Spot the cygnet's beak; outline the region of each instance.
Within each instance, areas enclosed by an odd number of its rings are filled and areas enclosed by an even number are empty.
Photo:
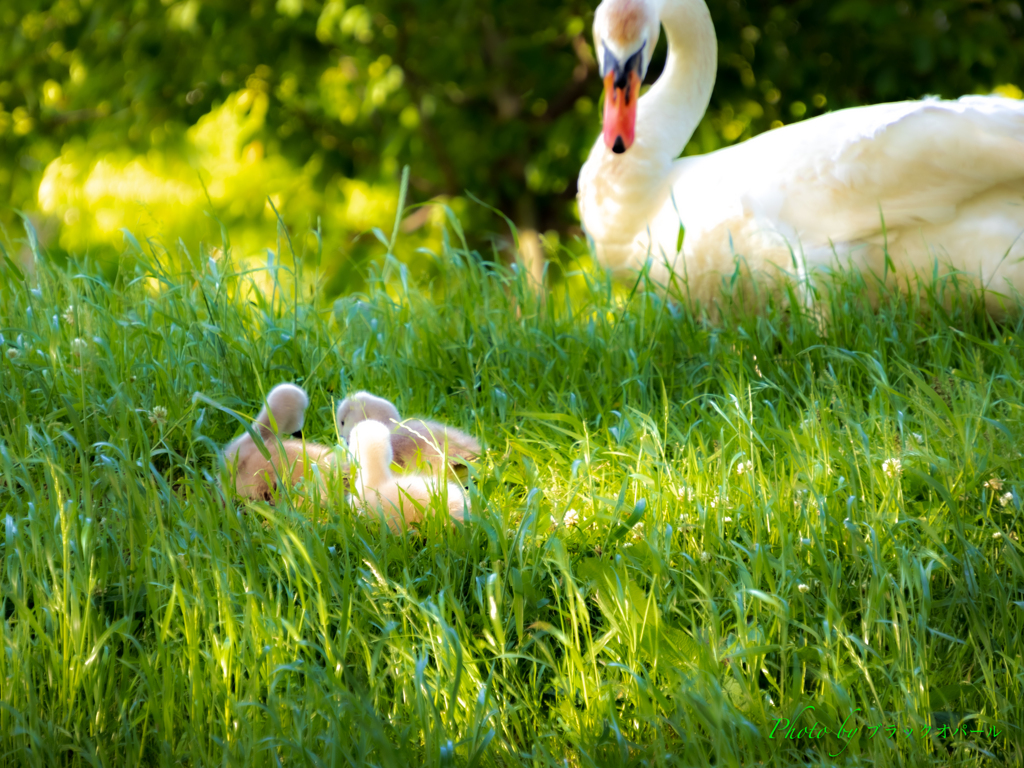
[[[603,135],[607,147],[617,154],[624,153],[634,142],[637,105],[641,83],[640,68],[642,49],[621,65],[610,51],[605,51],[605,94],[603,128]]]

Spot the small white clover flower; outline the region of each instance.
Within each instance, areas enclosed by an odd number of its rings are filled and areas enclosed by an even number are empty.
[[[709,502],[709,506],[713,509],[717,508],[718,506],[719,501],[717,497],[712,497]]]
[[[20,350],[15,347],[8,347],[6,351],[6,356],[12,361],[16,359],[21,355]]]
[[[74,338],[71,343],[71,347],[73,354],[80,357],[88,348],[88,342],[81,338]]]
[[[801,583],[797,586],[800,593],[805,593],[809,592],[810,588],[807,584]]]
[[[1001,478],[994,476],[988,480],[984,483],[984,487],[992,491],[997,492],[1002,490],[1003,486],[1003,482]]]
[[[62,314],[63,320],[69,325],[73,325],[75,321],[75,308],[73,304],[67,307]]]
[[[579,520],[579,513],[574,507],[566,511],[563,517],[562,524],[568,526],[577,524]]]
[[[166,407],[157,405],[159,406],[154,406],[149,415],[150,422],[156,425],[161,426],[165,424],[167,420],[168,414]]]
[[[889,458],[884,461],[881,468],[887,477],[894,478],[898,477],[902,472],[902,466],[900,458]]]
[[[737,475],[742,475],[749,472],[753,472],[753,464],[752,460],[748,460],[739,462],[736,468]]]
[[[711,560],[711,555],[706,551],[702,551],[699,556],[702,563],[707,563]]]
[[[999,497],[999,499],[1001,506],[1005,507],[1009,505],[1013,500],[1013,496],[1012,492],[1008,492]]]
[[[731,523],[734,519],[730,516],[726,516],[724,517],[723,518],[723,522],[726,523]]]
[[[695,494],[694,490],[688,486],[683,486],[677,490],[675,495],[681,500],[684,499],[688,501],[693,501]]]
[[[992,537],[994,540],[998,540],[1002,538],[1002,533],[998,531],[994,533],[993,532]]]

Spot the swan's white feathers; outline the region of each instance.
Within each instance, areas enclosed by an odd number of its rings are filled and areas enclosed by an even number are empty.
[[[792,250],[799,254],[801,271],[834,264],[837,254],[858,267],[882,271],[886,245],[899,271],[931,273],[934,259],[978,276],[989,285],[1002,279],[1024,288],[1024,274],[1008,255],[1024,228],[1024,103],[996,97],[970,97],[954,102],[912,102],[844,110],[771,132],[713,154],[678,160],[671,176],[671,188],[646,231],[637,233],[620,265],[637,268],[650,252],[657,262],[664,254],[677,273],[688,266],[691,290],[700,282],[713,292],[721,275],[733,270],[733,254],[742,254],[762,271],[773,265],[791,272]],[[686,228],[683,259],[674,258],[680,224]]]
[[[1024,180],[1024,104],[1007,99],[972,99],[956,102],[922,102],[845,110],[794,126],[807,129],[791,133],[785,130],[766,133],[766,139],[781,135],[783,146],[760,147],[771,156],[789,162],[772,183],[767,179],[759,179],[763,185],[756,197],[767,213],[790,225],[803,240],[818,244],[829,239],[849,242],[877,233],[881,228],[880,214],[884,214],[886,227],[898,228],[923,223],[936,224],[953,220],[961,204],[1000,184]],[[836,137],[840,127],[849,134]]]
[[[683,215],[692,205],[704,210],[700,219],[714,219],[713,209],[723,210],[720,220],[739,213],[737,200],[744,214],[784,220],[797,231],[821,239],[852,239],[879,229],[879,204],[886,215],[886,223],[900,226],[915,217],[934,221],[947,220],[958,204],[994,185],[1019,179],[1024,169],[1024,103],[994,97],[988,101],[972,97],[968,103],[983,101],[1002,102],[1008,119],[979,126],[979,115],[992,115],[992,110],[964,110],[962,102],[911,102],[839,111],[764,134],[711,154],[677,161],[672,188]]]

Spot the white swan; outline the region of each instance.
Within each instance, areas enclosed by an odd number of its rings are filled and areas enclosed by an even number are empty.
[[[460,485],[433,477],[412,474],[395,476],[390,468],[393,459],[390,429],[384,424],[374,420],[364,420],[355,425],[349,436],[350,446],[356,460],[357,470],[352,483],[353,493],[348,500],[355,505],[364,507],[371,514],[382,513],[391,530],[398,533],[404,525],[422,521],[424,510],[430,506],[432,500],[440,498],[447,506],[447,510],[453,518],[464,521],[469,508],[463,489]]]
[[[267,396],[266,404],[257,417],[255,427],[271,457],[266,459],[248,433],[237,438],[226,446],[223,453],[226,466],[234,472],[236,492],[242,496],[270,501],[281,477],[287,476],[293,484],[306,477],[314,477],[322,499],[328,498],[328,477],[337,468],[343,475],[348,467],[336,457],[334,449],[327,446],[291,438],[279,439],[279,435],[289,435],[301,429],[309,399],[302,387],[289,383],[283,383],[274,387]]]
[[[881,276],[895,272],[904,286],[912,276],[962,270],[987,288],[988,310],[998,313],[1013,302],[1004,297],[1024,289],[1024,102],[1005,98],[971,96],[955,101],[925,100],[844,109],[765,133],[745,142],[706,155],[677,159],[707,109],[716,75],[717,41],[705,0],[604,0],[595,12],[594,41],[606,92],[603,132],[580,173],[578,198],[583,227],[593,240],[599,261],[614,271],[635,270],[650,262],[652,280],[665,286],[675,276],[686,279],[691,298],[713,303],[724,277],[734,274],[739,254],[753,275],[788,273],[798,278],[838,263]],[[663,74],[644,96],[637,98],[659,34],[659,20],[667,35],[669,51]],[[686,230],[681,253],[676,251],[681,225]]]

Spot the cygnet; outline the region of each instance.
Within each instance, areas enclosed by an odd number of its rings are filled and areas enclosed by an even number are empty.
[[[462,487],[457,484],[426,475],[409,474],[395,475],[390,468],[393,460],[391,432],[386,425],[376,420],[363,420],[350,430],[349,443],[358,468],[353,479],[353,496],[349,500],[356,505],[364,507],[370,514],[382,513],[390,529],[397,533],[406,525],[417,523],[423,519],[423,511],[436,499],[441,499],[452,518],[464,521],[469,511],[468,503]]]
[[[411,469],[425,462],[436,473],[445,469],[446,464],[456,472],[478,458],[482,448],[476,439],[456,428],[432,421],[414,418],[402,421],[396,408],[390,401],[361,390],[346,398],[338,407],[336,417],[339,433],[343,439],[348,440],[354,427],[368,420],[379,421],[390,429],[393,461],[401,467]]]
[[[293,484],[305,477],[315,477],[320,489],[321,499],[327,496],[326,479],[335,469],[337,463],[334,448],[298,439],[280,438],[301,430],[309,400],[303,389],[295,384],[284,383],[276,386],[268,394],[266,404],[257,417],[255,427],[270,455],[270,459],[266,459],[248,433],[237,438],[224,448],[225,463],[230,468],[237,466],[235,486],[239,494],[250,498],[270,501],[281,477],[288,476]]]

